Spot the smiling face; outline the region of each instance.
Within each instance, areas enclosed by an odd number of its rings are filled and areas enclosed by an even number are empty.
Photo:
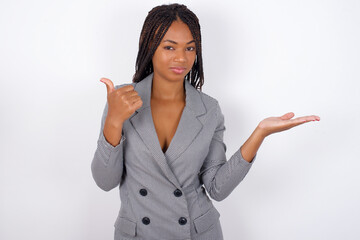
[[[157,48],[152,58],[153,67],[154,73],[154,77],[169,81],[183,81],[185,76],[189,73],[195,61],[196,56],[195,41],[188,26],[184,23],[179,20],[173,22],[164,36],[161,42]]]

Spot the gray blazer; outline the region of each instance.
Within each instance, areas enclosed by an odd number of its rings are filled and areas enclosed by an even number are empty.
[[[217,100],[194,88],[188,81],[184,81],[186,94],[186,104],[184,108],[175,134],[166,152],[162,151],[153,122],[150,103],[153,73],[137,83],[131,83],[143,101],[143,105],[128,119],[123,124],[122,137],[119,144],[115,147],[108,143],[103,134],[103,129],[108,107],[106,103],[102,118],[99,138],[97,142],[97,147],[91,165],[92,174],[96,183],[102,190],[109,191],[119,185],[121,205],[115,224],[114,235],[114,240],[183,240],[187,239],[204,240],[222,240],[223,236],[219,219],[220,215],[208,196],[217,201],[225,199],[242,180],[246,176],[256,157],[249,163],[243,159],[239,148],[227,162],[225,153],[227,148],[223,140],[223,135],[225,130],[224,118]],[[117,89],[129,84],[116,85]]]

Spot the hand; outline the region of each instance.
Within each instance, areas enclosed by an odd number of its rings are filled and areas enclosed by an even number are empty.
[[[113,82],[109,79],[105,78],[101,78],[101,82],[105,83],[107,89],[107,93],[108,111],[107,118],[110,118],[114,125],[122,124],[126,120],[135,112],[135,110],[141,107],[143,103],[140,96],[138,94],[134,89],[133,85],[127,85],[117,89],[115,89]]]
[[[314,115],[299,117],[294,119],[290,119],[294,117],[294,113],[293,112],[289,112],[280,117],[270,117],[263,120],[259,123],[258,128],[261,132],[264,137],[274,133],[290,129],[291,128],[307,122],[314,121],[320,121],[320,117]]]

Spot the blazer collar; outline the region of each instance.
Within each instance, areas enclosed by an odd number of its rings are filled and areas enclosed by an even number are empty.
[[[201,130],[203,126],[202,122],[197,118],[206,113],[206,109],[199,91],[192,86],[187,80],[184,80],[186,99],[186,103],[184,108],[178,125],[175,133],[165,153],[162,151],[155,128],[152,116],[150,100],[151,100],[151,95],[153,76],[153,72],[135,85],[134,89],[142,99],[143,103],[142,105],[129,119],[131,123],[152,155],[155,161],[160,167],[165,176],[178,188],[182,187],[171,167],[173,162],[188,148]]]

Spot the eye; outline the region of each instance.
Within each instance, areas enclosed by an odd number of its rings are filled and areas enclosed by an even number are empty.
[[[165,46],[164,49],[168,50],[172,50],[174,48],[170,46]]]
[[[194,51],[195,49],[195,47],[188,47],[187,50],[190,51]]]

